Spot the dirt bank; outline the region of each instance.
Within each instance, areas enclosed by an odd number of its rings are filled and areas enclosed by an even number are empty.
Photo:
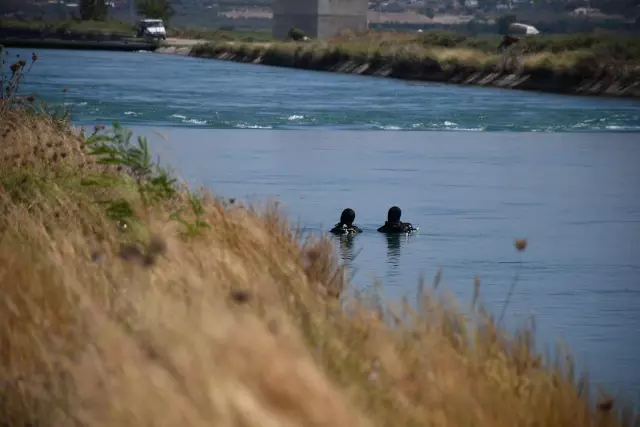
[[[185,56],[189,56],[191,52],[192,48],[188,46],[165,46],[157,48],[154,52],[164,54],[171,54]]]

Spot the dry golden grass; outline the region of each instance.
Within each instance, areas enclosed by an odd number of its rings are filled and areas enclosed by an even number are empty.
[[[525,67],[532,69],[552,69],[560,71],[570,71],[575,69],[583,61],[591,56],[593,56],[587,51],[574,51],[556,54],[548,52],[543,52],[525,56],[524,61]]]
[[[476,426],[499,427],[530,426],[632,426],[632,420],[624,419],[604,401],[597,412],[573,378],[558,367],[547,366],[532,349],[532,334],[525,331],[514,337],[505,336],[479,308],[472,318],[463,316],[447,299],[435,298],[434,291],[420,287],[416,310],[406,302],[378,308],[350,295],[330,241],[315,237],[302,244],[288,222],[272,207],[257,209],[207,199],[204,217],[211,228],[190,240],[179,237],[180,224],[166,219],[183,201],[162,204],[151,210],[140,209],[146,232],[130,236],[112,224],[92,201],[95,196],[70,177],[74,170],[53,165],[41,169],[22,162],[0,167],[0,290],[0,349],[0,424],[10,426],[108,426],[149,425],[194,426]],[[53,128],[46,118],[37,123],[14,119],[13,137],[0,141],[3,149],[21,150],[14,144],[35,147],[38,140],[57,141],[71,154],[77,138]],[[31,199],[19,198],[12,189],[16,174],[47,181],[47,186],[25,183]],[[114,195],[130,190],[115,188]],[[331,296],[341,292],[340,302]]]
[[[95,164],[95,159],[87,155],[83,148],[83,140],[79,131],[70,132],[69,127],[62,121],[41,115],[23,113],[9,110],[0,122],[0,137],[2,141],[2,150],[0,150],[0,163],[5,167],[17,167],[21,166],[32,167],[39,163],[47,165],[56,164],[63,162],[72,166],[79,167]]]

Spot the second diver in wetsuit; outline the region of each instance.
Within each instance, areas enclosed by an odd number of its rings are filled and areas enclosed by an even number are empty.
[[[342,213],[340,218],[340,222],[334,226],[334,228],[330,230],[331,233],[339,235],[348,234],[355,234],[363,232],[360,228],[353,224],[355,220],[355,211],[347,207]]]
[[[392,234],[399,233],[410,233],[418,230],[410,223],[401,222],[400,220],[402,212],[400,208],[396,206],[394,206],[389,209],[388,214],[388,218],[384,225],[380,227],[377,231],[383,233],[388,233]]]

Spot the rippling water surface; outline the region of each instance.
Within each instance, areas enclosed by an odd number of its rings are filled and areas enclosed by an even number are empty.
[[[640,106],[637,101],[574,97],[487,88],[415,83],[382,78],[305,71],[145,53],[41,51],[41,58],[28,81],[29,87],[53,102],[71,107],[76,120],[81,122],[118,121],[128,124],[147,124],[235,129],[297,129],[302,128],[333,129],[508,131],[640,131]]]
[[[634,339],[640,329],[640,130],[640,105],[638,101],[574,97],[460,86],[411,83],[389,79],[311,72],[143,53],[44,51],[28,79],[24,90],[40,94],[52,104],[71,107],[74,121],[80,124],[108,123],[116,120],[151,138],[155,150],[177,167],[190,182],[210,186],[217,194],[260,201],[277,196],[292,216],[313,232],[323,233],[336,222],[342,208],[353,207],[365,232],[349,242],[337,242],[341,255],[355,269],[355,284],[368,287],[378,276],[391,296],[412,295],[419,276],[433,277],[442,266],[446,287],[468,303],[476,274],[481,278],[483,299],[494,312],[500,309],[517,268],[521,274],[506,320],[512,326],[535,313],[542,344],[551,345],[561,336],[598,381],[633,394],[640,392],[640,349]],[[375,232],[393,203],[403,207],[403,218],[421,227],[421,232],[410,238],[389,240]],[[513,237],[527,237],[530,245],[521,260],[513,248]]]

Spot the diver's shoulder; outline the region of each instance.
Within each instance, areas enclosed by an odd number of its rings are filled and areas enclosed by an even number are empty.
[[[386,224],[378,228],[377,232],[392,234],[399,234],[410,233],[418,230],[418,228],[413,226],[411,223],[404,222],[392,225]]]
[[[362,233],[362,229],[361,229],[357,226],[353,225],[351,226],[341,225],[337,225],[329,231],[331,232],[330,233],[338,235],[351,234],[355,234]]]
[[[343,234],[346,232],[346,228],[344,225],[336,224],[330,231],[330,233],[335,234]]]

